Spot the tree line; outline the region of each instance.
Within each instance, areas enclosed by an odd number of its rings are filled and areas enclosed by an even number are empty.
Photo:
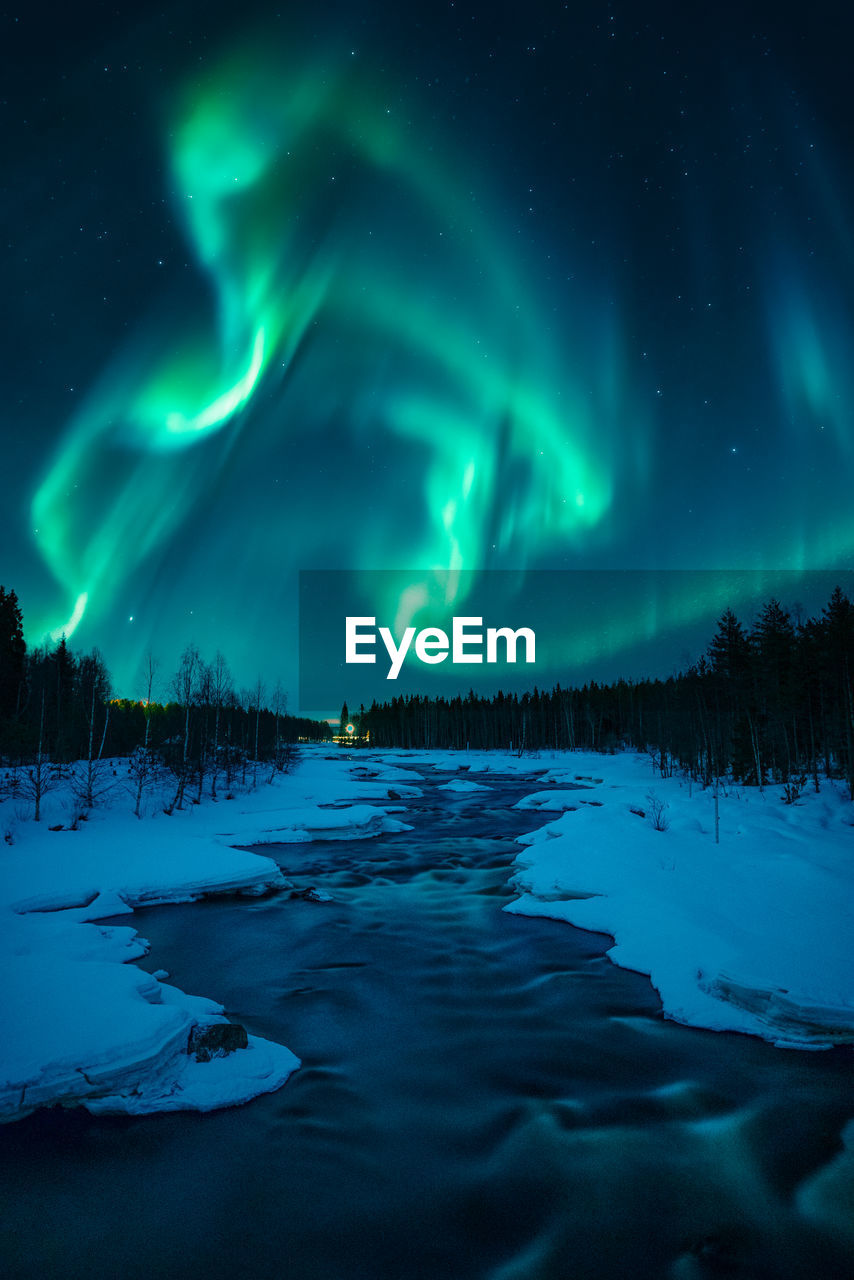
[[[818,617],[798,621],[775,599],[767,603],[749,629],[727,608],[703,657],[684,672],[666,679],[625,680],[486,698],[473,692],[454,698],[398,697],[353,715],[354,739],[377,747],[535,750],[580,748],[608,752],[624,747],[652,753],[663,775],[678,769],[707,784],[723,776],[748,785],[783,784],[790,799],[810,780],[817,789],[820,777],[843,779],[854,800],[854,605],[838,586]],[[146,696],[138,701],[111,698],[110,675],[98,651],[74,655],[63,638],[54,648],[27,648],[16,593],[0,588],[0,761],[8,767],[26,766],[37,781],[46,767],[78,760],[88,765],[90,801],[98,759],[127,756],[139,807],[145,788],[166,769],[174,785],[174,804],[257,778],[258,767],[286,768],[297,740],[327,741],[332,736],[328,724],[289,715],[279,687],[268,694],[262,681],[238,692],[224,657],[219,652],[207,663],[193,645],[184,651],[177,671],[164,678],[151,658],[144,676]],[[161,685],[169,696],[157,700]]]
[[[88,766],[88,802],[93,804],[97,761],[127,756],[139,807],[145,788],[167,772],[174,781],[174,803],[180,806],[189,790],[199,799],[205,789],[216,798],[218,787],[257,778],[257,769],[265,763],[282,770],[288,765],[298,740],[324,741],[331,735],[328,724],[286,714],[286,696],[278,685],[268,692],[260,678],[251,689],[238,689],[223,654],[217,652],[211,662],[205,661],[195,646],[186,647],[176,673],[162,673],[153,657],[148,659],[142,676],[145,696],[138,700],[113,698],[110,674],[98,650],[75,655],[63,637],[54,647],[28,647],[24,639],[23,618],[15,591],[0,586],[0,761],[7,769],[22,770],[22,782],[38,810],[42,791],[49,787],[49,770],[79,760]]]
[[[483,697],[474,693],[454,698],[399,697],[361,710],[357,718],[359,738],[377,747],[531,750],[580,748],[609,752],[623,747],[652,752],[663,775],[679,769],[706,784],[725,776],[745,785],[783,784],[792,799],[811,778],[817,790],[820,776],[844,779],[854,800],[854,606],[838,586],[820,616],[799,622],[775,599],[769,600],[749,629],[727,608],[704,655],[685,671],[668,679],[620,680],[610,684],[587,683],[582,687]]]

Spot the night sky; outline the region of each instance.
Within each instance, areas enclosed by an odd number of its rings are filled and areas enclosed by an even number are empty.
[[[296,704],[296,579],[299,569],[412,569],[418,590],[436,569],[845,569],[854,559],[854,128],[850,53],[854,24],[844,5],[594,3],[177,5],[150,14],[93,5],[9,10],[2,20],[3,447],[0,581],[18,591],[30,644],[66,629],[74,649],[100,647],[120,692],[135,697],[139,660],[151,648],[170,669],[186,641],[226,653],[240,681],[283,678]]]

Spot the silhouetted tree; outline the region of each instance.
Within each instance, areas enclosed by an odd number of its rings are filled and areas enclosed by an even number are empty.
[[[23,708],[26,695],[26,646],[23,633],[23,620],[15,590],[7,591],[0,585],[0,726],[5,721],[17,719]]]

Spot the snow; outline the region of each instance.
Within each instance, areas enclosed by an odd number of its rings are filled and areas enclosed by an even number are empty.
[[[218,1002],[184,993],[167,983],[165,969],[149,974],[129,963],[145,955],[149,947],[132,926],[97,922],[131,914],[135,906],[192,901],[213,893],[258,894],[289,887],[276,862],[234,845],[301,843],[317,840],[370,838],[409,827],[391,814],[401,806],[347,803],[359,797],[386,798],[392,782],[397,797],[421,794],[417,787],[402,784],[408,771],[375,766],[370,783],[355,775],[364,764],[310,749],[297,771],[231,799],[193,804],[168,816],[163,811],[165,795],[152,794],[143,820],[133,817],[125,761],[109,761],[106,774],[116,781],[107,803],[70,830],[71,788],[68,780],[46,797],[42,823],[21,820],[11,799],[0,803],[0,829],[10,834],[0,858],[0,961],[4,971],[0,1060],[0,1120],[16,1119],[43,1105],[85,1105],[90,1111],[135,1114],[183,1109],[204,1111],[241,1102],[281,1087],[300,1063],[290,1049],[250,1034],[247,1046],[200,1063],[187,1049],[192,1030],[228,1022]],[[321,888],[313,888],[313,899],[324,903],[330,896]]]
[[[648,757],[626,756],[578,756],[572,774],[555,770],[545,776],[564,783],[586,774],[585,791],[537,791],[516,806],[535,810],[566,809],[564,814],[518,840],[526,849],[517,855],[512,885],[521,895],[504,909],[520,914],[547,916],[614,937],[609,957],[620,966],[648,974],[661,997],[665,1016],[691,1026],[753,1033],[784,1047],[815,1048],[854,1042],[854,911],[854,808],[841,788],[825,782],[819,794],[806,793],[795,806],[782,803],[782,787],[723,789],[719,797],[720,843],[714,843],[714,793],[680,779],[654,776]],[[661,830],[654,828],[651,810],[656,800],[663,804]]]
[[[311,886],[303,895],[307,900],[317,902],[329,902],[333,901],[332,895],[325,890]]]
[[[300,1062],[287,1048],[250,1036],[248,1049],[201,1064],[186,1052],[191,1028],[226,1021],[216,1002],[186,995],[136,968],[112,961],[72,960],[49,952],[12,961],[5,970],[3,1084],[0,1090],[0,1118],[20,1116],[40,1105],[82,1101],[90,1110],[133,1114],[176,1109],[210,1110],[280,1087]]]
[[[562,759],[560,753],[535,753],[521,757],[502,750],[483,751],[404,750],[403,749],[373,751],[372,759],[392,769],[401,765],[440,772],[497,773],[503,775],[518,775],[524,777],[543,774],[548,770],[550,763]]]
[[[152,795],[142,821],[132,816],[125,762],[112,762],[116,786],[107,803],[69,830],[70,788],[67,782],[45,799],[43,822],[24,821],[10,799],[0,803],[0,830],[9,835],[0,855],[0,960],[4,971],[0,1068],[0,1119],[15,1119],[40,1106],[55,1104],[129,1114],[233,1105],[280,1087],[300,1064],[290,1049],[250,1035],[248,1046],[201,1063],[187,1048],[193,1030],[227,1022],[220,1003],[170,986],[164,969],[148,975],[133,963],[148,952],[130,921],[135,906],[192,901],[213,893],[259,894],[289,887],[275,861],[239,846],[302,844],[316,840],[369,839],[408,828],[393,800],[420,794],[424,779],[449,794],[478,794],[492,788],[476,778],[510,774],[532,791],[515,806],[543,824],[520,838],[510,883],[517,897],[504,908],[521,915],[546,916],[614,937],[609,956],[616,964],[648,974],[661,996],[665,1016],[690,1026],[753,1033],[784,1047],[815,1048],[854,1041],[854,917],[854,808],[840,788],[829,782],[791,806],[782,803],[781,788],[720,790],[720,843],[715,843],[714,795],[681,779],[656,777],[648,757],[544,753],[521,757],[499,752],[389,752],[348,754],[309,749],[295,774],[264,780],[254,791],[164,814],[162,796]],[[311,885],[306,895],[318,904],[330,901],[322,885]],[[651,822],[654,804],[662,805],[661,831]]]
[[[231,846],[238,844],[266,844],[303,843],[315,840],[369,839],[384,833],[411,829],[408,825],[389,816],[389,809],[363,805],[354,805],[339,809],[320,809],[313,807],[275,810],[271,813],[257,813],[250,815],[240,815],[240,823],[233,831],[220,833],[215,838]]]
[[[615,938],[608,955],[615,964],[647,974],[661,996],[665,1017],[691,1026],[754,1034],[784,1048],[817,1049],[854,1042],[854,807],[841,784],[823,781],[820,792],[806,791],[794,806],[784,804],[780,784],[763,789],[720,787],[720,843],[715,842],[714,792],[680,778],[660,778],[647,755],[541,751],[520,757],[506,752],[383,752],[377,757],[389,765],[413,766],[425,773],[502,774],[535,781],[537,788],[515,805],[518,810],[560,815],[520,838],[511,885],[519,896],[504,909],[517,914],[553,918]],[[651,809],[661,802],[663,831],[653,827]],[[437,789],[460,790],[458,779]]]
[[[563,790],[559,789],[552,791],[540,791],[523,798],[514,807],[518,809],[528,809],[540,811],[563,811],[576,809],[581,801],[577,790]]]
[[[369,765],[358,765],[353,768],[353,777],[360,780],[377,779],[387,783],[391,782],[416,783],[423,781],[423,776],[410,769],[399,768],[385,764],[381,765],[373,763]]]
[[[817,1049],[854,1041],[854,807],[841,784],[823,781],[820,792],[806,791],[794,806],[784,804],[780,784],[763,789],[720,787],[720,843],[715,842],[714,792],[679,778],[660,778],[647,755],[541,751],[519,757],[506,752],[380,752],[381,761],[435,773],[502,774],[535,780],[538,788],[516,804],[517,810],[562,814],[519,839],[525,850],[516,856],[511,884],[519,896],[504,909],[522,915],[550,917],[615,938],[608,955],[615,964],[647,974],[661,996],[665,1016],[687,1025],[754,1034],[784,1048]],[[663,804],[663,831],[653,827],[650,798]]]
[[[444,784],[440,784],[437,789],[441,791],[447,791],[463,793],[470,792],[481,792],[491,790],[489,786],[462,779],[455,779]]]

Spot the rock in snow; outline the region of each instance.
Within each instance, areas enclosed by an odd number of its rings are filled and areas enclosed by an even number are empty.
[[[204,1027],[197,1025],[191,1030],[186,1051],[195,1056],[197,1062],[209,1062],[213,1057],[226,1056],[236,1050],[247,1048],[249,1043],[246,1028],[239,1024],[227,1022],[217,1023]]]

